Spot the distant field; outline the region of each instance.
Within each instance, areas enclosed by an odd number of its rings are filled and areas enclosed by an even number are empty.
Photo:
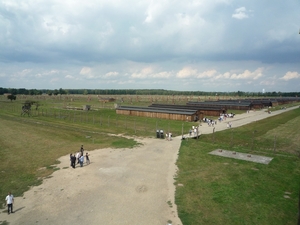
[[[202,135],[199,140],[184,141],[181,147],[177,164],[180,169],[175,184],[183,184],[177,187],[176,198],[179,215],[185,225],[194,224],[220,224],[224,225],[257,224],[296,224],[298,210],[297,208],[299,189],[300,165],[299,155],[300,149],[298,128],[300,124],[300,111],[299,109],[262,121],[228,131],[217,132],[213,135]],[[0,195],[5,196],[8,190],[12,191],[16,196],[21,195],[31,186],[41,183],[40,177],[48,177],[55,169],[56,158],[77,151],[82,143],[87,150],[111,147],[115,148],[134,147],[137,143],[132,139],[112,136],[108,134],[123,134],[129,136],[155,137],[157,128],[172,132],[175,136],[187,133],[189,128],[197,123],[117,115],[114,108],[115,104],[148,106],[151,102],[185,104],[187,100],[203,100],[215,97],[179,96],[111,96],[117,98],[116,102],[101,103],[97,96],[18,96],[16,101],[11,102],[0,95],[0,156],[3,160],[0,166]],[[269,156],[275,158],[268,166],[209,155],[206,153],[217,148]],[[30,116],[20,116],[22,104],[27,100],[33,100],[38,102],[38,109],[33,108]],[[92,105],[91,111],[82,111],[83,105]]]

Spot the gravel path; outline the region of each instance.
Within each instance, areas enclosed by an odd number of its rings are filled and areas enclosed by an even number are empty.
[[[173,179],[176,173],[176,162],[181,142],[181,135],[170,141],[153,138],[137,139],[142,145],[133,149],[102,149],[89,151],[92,164],[72,169],[69,164],[69,155],[60,158],[59,170],[54,172],[51,178],[44,179],[43,183],[39,186],[32,187],[29,191],[25,192],[23,197],[15,197],[14,214],[7,215],[6,210],[1,212],[1,221],[6,221],[10,224],[27,225],[37,224],[48,225],[82,224],[125,225],[166,225],[171,220],[173,225],[182,225],[177,215],[177,209],[174,203],[175,188]],[[215,127],[215,131],[227,129],[227,122],[231,121],[233,128],[290,110],[297,107],[285,109],[268,114],[264,111],[252,111],[248,113],[237,115],[232,119],[219,123]],[[200,129],[201,134],[212,133],[213,128],[203,123]]]

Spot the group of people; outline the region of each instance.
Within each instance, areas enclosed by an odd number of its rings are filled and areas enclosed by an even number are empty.
[[[172,139],[172,133],[166,133],[166,140],[171,141]]]
[[[70,155],[71,167],[75,168],[76,164],[76,160],[78,165],[79,163],[81,167],[83,167],[84,159],[85,157],[86,159],[86,164],[90,164],[89,154],[87,152],[84,157],[84,149],[82,144],[80,150],[76,155],[71,153]],[[14,197],[11,193],[12,192],[9,192],[5,199],[5,205],[7,205],[8,209],[7,213],[10,214],[10,213],[14,213],[13,209]]]
[[[218,118],[219,122],[224,121],[222,120],[226,120],[226,118],[234,118],[235,114],[234,113],[224,114],[223,113],[219,115],[221,116]]]
[[[227,123],[227,128],[231,128],[232,127],[232,123],[230,122]]]
[[[217,120],[213,120],[208,118],[206,118],[204,116],[203,121],[204,122],[208,124],[208,126],[210,126],[215,127],[213,126],[217,124]]]
[[[84,157],[84,149],[82,144],[80,150],[77,154],[72,154],[71,152],[70,156],[70,160],[71,164],[70,166],[75,169],[76,165],[76,160],[78,165],[79,163],[81,168],[82,167],[83,167],[84,162],[84,158],[86,158],[86,164],[90,164],[89,154],[87,152]]]
[[[192,126],[192,129],[189,130],[189,136],[193,136],[194,137],[199,135],[199,127],[197,126]]]

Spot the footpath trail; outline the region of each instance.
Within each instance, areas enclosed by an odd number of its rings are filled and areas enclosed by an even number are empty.
[[[176,163],[181,142],[181,135],[168,142],[164,139],[151,138],[137,139],[142,145],[132,149],[113,149],[109,148],[90,151],[91,164],[81,167],[71,168],[68,154],[58,159],[62,163],[58,165],[59,170],[55,171],[50,178],[44,179],[41,185],[33,187],[22,196],[15,198],[14,214],[7,215],[6,210],[0,212],[0,221],[5,221],[11,225],[30,225],[34,224],[49,225],[64,225],[68,224],[77,225],[85,224],[96,225],[166,225],[169,221],[173,225],[182,225],[177,213],[177,209],[174,199],[175,193],[174,178],[177,170]],[[214,132],[227,129],[227,122],[231,122],[233,128],[266,118],[296,108],[292,107],[285,110],[279,110],[269,114],[262,110],[237,115],[233,118],[217,124]],[[213,128],[203,123],[200,129],[201,134],[213,133]]]
[[[209,127],[207,123],[202,122],[200,126],[199,127],[199,133],[202,134],[208,134],[213,133],[213,129],[215,129],[214,132],[220,131],[223,130],[228,129],[227,124],[229,121],[232,125],[232,128],[238,127],[267,118],[295,109],[300,107],[298,106],[288,108],[274,111],[269,114],[266,109],[258,110],[252,110],[247,113],[239,114],[235,115],[234,118],[228,118],[225,120],[221,122],[218,121],[216,125],[214,127],[210,126]],[[185,134],[185,137],[189,137],[189,134]],[[181,138],[181,135],[180,137],[177,138]]]

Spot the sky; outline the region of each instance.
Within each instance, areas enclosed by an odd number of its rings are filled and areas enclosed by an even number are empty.
[[[300,92],[300,1],[296,0],[275,1],[263,0],[123,0],[0,0],[0,88],[53,89],[159,89],[183,91],[205,91],[228,92],[234,91],[257,92]]]

